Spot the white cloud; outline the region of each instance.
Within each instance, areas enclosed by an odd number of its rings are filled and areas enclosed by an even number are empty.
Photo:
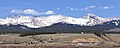
[[[21,10],[11,10],[11,13],[16,13],[20,14],[24,12]]]
[[[81,9],[78,8],[66,7],[68,9],[72,11],[77,11]]]
[[[104,9],[110,9],[110,7],[105,6]]]
[[[87,10],[95,8],[95,6],[89,6],[85,8],[83,9],[86,10]]]
[[[32,15],[36,14],[34,15],[39,15],[39,12],[32,9],[27,9],[22,12],[25,14],[34,14]]]
[[[66,8],[72,11],[79,11],[81,9],[77,8],[67,7]]]
[[[48,12],[44,12],[43,14],[56,14],[52,11],[46,11]]]
[[[74,8],[70,8],[70,10],[74,10]]]
[[[12,11],[11,9],[11,13],[24,14],[30,14],[35,15],[48,14],[56,14],[54,12],[49,10],[49,11],[44,12],[40,12],[32,9],[21,10],[17,10],[13,9]]]
[[[81,9],[76,8],[70,8],[70,10],[74,10],[77,11]]]
[[[105,6],[101,7],[98,8],[102,9],[111,9],[115,7],[113,6]]]
[[[60,8],[57,8],[57,10],[60,10]]]

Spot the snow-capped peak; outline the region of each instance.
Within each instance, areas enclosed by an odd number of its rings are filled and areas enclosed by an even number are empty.
[[[87,19],[89,19],[89,23],[88,21],[86,25],[89,26],[93,26],[98,24],[102,24],[102,23],[107,21],[106,18],[103,18],[91,13],[88,13],[87,15],[82,18]]]
[[[97,17],[95,14],[89,13],[85,16],[83,17],[86,18],[93,18],[93,19]]]
[[[94,14],[90,13],[87,14],[87,15],[82,18],[91,19],[99,19],[102,18]]]

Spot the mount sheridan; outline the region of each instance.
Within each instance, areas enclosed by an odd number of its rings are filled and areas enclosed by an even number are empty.
[[[12,16],[2,19],[0,19],[0,30],[4,30],[17,31],[34,31],[49,32],[73,32],[88,31],[109,31],[120,32],[120,20],[119,16],[118,18],[103,18],[91,13],[89,13],[85,16],[80,18],[75,18],[67,16],[62,15],[58,15],[42,16],[24,16],[18,15]]]

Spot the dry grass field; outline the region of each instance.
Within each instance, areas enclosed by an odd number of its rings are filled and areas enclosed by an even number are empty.
[[[22,37],[17,36],[5,35],[0,35],[0,42],[11,43],[20,43],[31,42],[36,41],[34,39]]]
[[[106,36],[110,38],[112,40],[116,42],[120,42],[120,34],[106,34]]]
[[[103,39],[102,38],[97,36],[93,34],[69,34],[63,33],[65,34],[49,34],[35,35],[22,37],[18,36],[6,35],[0,35],[0,48],[119,48],[120,46],[119,44],[112,44],[111,42],[107,43],[103,43],[108,41],[105,40]],[[113,35],[115,34],[107,34],[105,35],[114,41],[118,42],[120,41],[120,37],[119,37],[120,35],[118,34]],[[80,44],[79,42],[84,42],[82,43],[87,42],[96,42],[99,44],[93,44],[89,43],[81,45]],[[35,42],[37,43],[32,43],[32,44],[29,42]],[[19,43],[20,44],[15,44],[15,43]]]
[[[32,38],[38,40],[39,41],[43,40],[41,41],[51,41],[49,40],[57,41],[61,41],[59,42],[64,41],[72,41],[76,39],[85,38],[92,38],[96,39],[100,41],[104,41],[104,40],[97,36],[93,34],[46,34],[44,35],[35,35],[34,37],[32,36],[27,36],[28,38]]]

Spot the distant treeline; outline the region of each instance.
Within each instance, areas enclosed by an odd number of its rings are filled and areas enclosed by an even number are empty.
[[[41,31],[14,31],[4,30],[0,30],[0,34],[10,34],[8,33],[15,34],[20,34],[20,36],[25,36],[34,35],[47,34],[51,34],[64,33],[76,33],[80,34],[82,32],[87,33],[85,34],[89,33],[87,34],[92,33],[93,33],[97,35],[108,33],[106,34],[120,34],[120,32],[109,32],[99,31],[95,30],[97,31],[92,31],[90,30],[77,32],[75,31],[65,32],[67,31],[59,32],[54,32],[56,31],[52,32],[54,31],[48,32],[50,31],[46,32],[48,31],[45,32]]]
[[[25,36],[34,35],[47,34],[56,34],[56,32],[34,32],[22,31],[12,31],[4,30],[0,30],[0,34],[20,34],[20,36]]]
[[[20,34],[21,37],[26,36],[32,35],[36,35],[47,34],[56,34],[56,32],[28,32]]]

